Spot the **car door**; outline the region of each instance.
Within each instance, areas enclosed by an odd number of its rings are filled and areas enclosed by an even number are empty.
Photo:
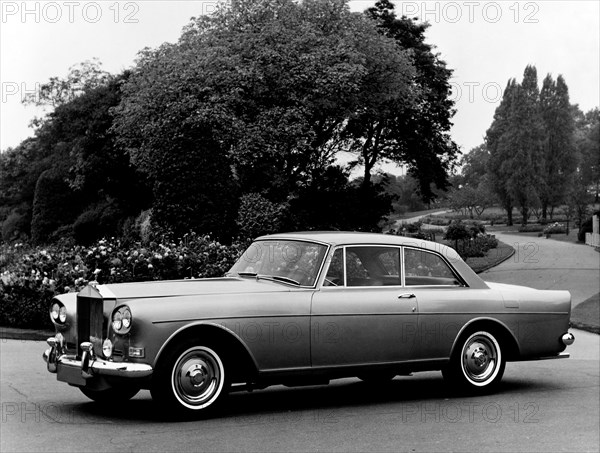
[[[321,288],[313,294],[311,313],[311,358],[313,367],[348,366],[375,363],[389,363],[410,360],[414,352],[417,323],[418,308],[415,297],[408,296],[401,284],[401,247],[370,245],[338,247],[331,256],[328,269]]]
[[[404,247],[403,268],[405,275],[404,279],[406,292],[414,296],[419,305],[418,325],[416,330],[415,353],[421,359],[427,360],[444,359],[449,357],[452,345],[457,335],[465,324],[471,319],[486,313],[495,311],[486,300],[489,296],[489,290],[469,288],[448,261],[441,255],[432,251],[413,247]]]

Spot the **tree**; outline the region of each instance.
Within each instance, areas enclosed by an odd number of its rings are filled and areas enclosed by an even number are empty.
[[[512,204],[520,205],[523,225],[527,223],[530,205],[539,203],[539,196],[543,189],[542,185],[543,149],[544,132],[539,101],[539,90],[537,82],[537,72],[535,67],[528,65],[525,70],[522,84],[518,84],[513,80],[509,82],[501,103],[495,113],[494,121],[487,134],[487,144],[490,151],[490,182],[501,200],[509,216],[509,224],[512,224]]]
[[[466,154],[462,158],[460,162],[461,168],[461,173],[460,184],[475,187],[477,187],[487,175],[490,156],[490,154],[485,144],[482,144],[472,149]]]
[[[36,138],[28,138],[14,148],[9,148],[0,154],[0,222],[9,222],[2,226],[3,233],[2,238],[7,241],[21,237],[29,237],[31,228],[32,208],[36,184],[41,173],[47,169],[49,159]]]
[[[39,106],[50,106],[55,108],[74,100],[77,97],[93,89],[104,85],[110,80],[111,76],[108,72],[102,70],[100,61],[94,58],[75,65],[71,66],[67,75],[64,79],[57,76],[51,77],[49,81],[41,85],[35,97],[26,97],[22,102],[27,105],[32,104]]]
[[[295,2],[291,0],[261,1],[244,0],[218,8],[214,15],[193,20],[186,28],[178,43],[142,52],[136,68],[124,88],[126,96],[116,110],[115,129],[120,143],[128,149],[134,163],[146,172],[154,182],[155,199],[166,194],[184,210],[209,208],[209,204],[183,206],[183,200],[193,201],[179,190],[187,191],[186,185],[170,179],[167,173],[179,174],[178,165],[186,168],[191,180],[204,180],[206,199],[226,199],[226,205],[233,205],[239,193],[259,193],[272,202],[281,203],[292,200],[320,185],[316,178],[324,177],[344,139],[341,129],[369,97],[391,96],[390,87],[382,83],[384,74],[399,80],[395,87],[406,93],[412,71],[406,53],[397,47],[394,41],[378,33],[372,21],[362,15],[351,13],[345,1],[337,0]],[[208,172],[200,163],[209,161],[220,164],[220,170]],[[215,203],[216,212],[208,211],[202,217],[218,216],[220,207]],[[238,186],[238,191],[226,190],[232,181]],[[201,227],[190,222],[187,227]]]
[[[504,91],[502,100],[500,104],[496,109],[494,115],[494,119],[486,134],[486,145],[490,155],[487,167],[492,189],[496,194],[507,213],[508,219],[508,225],[513,225],[512,213],[514,202],[512,195],[505,184],[508,177],[507,170],[507,166],[503,165],[505,160],[509,158],[509,151],[506,146],[502,145],[504,135],[506,134],[510,126],[510,115],[513,99],[513,94],[517,88],[517,83],[515,79],[510,79]]]
[[[64,92],[77,93],[69,97],[65,95],[52,112],[39,121],[34,138],[26,140],[13,150],[3,153],[0,165],[1,176],[0,181],[0,220],[10,217],[12,228],[2,228],[11,237],[32,233],[34,241],[47,241],[57,229],[61,229],[61,234],[66,237],[72,233],[73,222],[84,212],[89,211],[85,217],[93,230],[94,238],[107,234],[117,234],[126,217],[135,217],[148,203],[144,181],[130,163],[128,155],[114,143],[114,138],[109,130],[112,125],[110,109],[119,103],[121,95],[120,88],[128,73],[112,77],[96,78],[94,83],[83,83],[82,87],[69,87],[67,83],[61,85]],[[65,80],[75,82],[82,79],[71,75]],[[11,231],[17,227],[21,230],[26,223],[26,231]],[[91,213],[103,222],[93,221]]]
[[[375,163],[383,158],[408,165],[410,174],[419,181],[419,190],[424,200],[429,201],[435,197],[431,187],[434,183],[440,190],[448,187],[448,173],[458,153],[458,148],[450,137],[451,119],[454,114],[454,103],[451,98],[451,87],[449,82],[452,72],[433,50],[433,46],[425,43],[425,32],[430,25],[404,17],[397,18],[394,12],[394,5],[387,0],[381,0],[365,12],[367,16],[377,21],[380,32],[396,41],[401,48],[411,51],[411,59],[416,71],[411,87],[412,100],[400,92],[400,97],[396,99],[371,98],[372,102],[349,121],[347,131],[359,146],[361,161],[365,166],[365,184],[369,179],[369,174]],[[388,83],[393,86],[393,79],[389,77]]]
[[[546,220],[549,209],[551,219],[554,207],[566,200],[577,166],[577,158],[574,137],[574,124],[571,106],[569,102],[568,88],[562,76],[558,76],[556,83],[549,73],[544,80],[540,96],[541,113],[543,120],[544,128],[542,182],[542,188],[540,195],[542,218]]]
[[[586,191],[590,187],[594,194],[594,202],[598,202],[600,198],[600,111],[597,107],[584,114],[574,105],[574,116],[576,119],[575,144],[579,158],[578,166],[574,182],[575,190],[580,191]]]

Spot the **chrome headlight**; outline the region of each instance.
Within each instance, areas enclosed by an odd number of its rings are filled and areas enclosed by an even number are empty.
[[[132,323],[132,315],[129,307],[125,306],[121,306],[113,312],[112,319],[112,326],[114,331],[118,334],[124,334],[128,333],[131,327]]]
[[[59,320],[61,323],[65,323],[66,321],[67,315],[67,311],[65,306],[61,306],[59,310]]]

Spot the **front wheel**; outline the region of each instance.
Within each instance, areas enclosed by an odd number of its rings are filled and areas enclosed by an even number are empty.
[[[213,412],[221,404],[228,392],[229,386],[229,377],[226,371],[224,355],[219,353],[216,348],[203,345],[186,344],[170,352],[156,371],[151,388],[152,397],[158,404],[168,410],[169,415],[206,415]]]
[[[505,363],[500,343],[494,334],[483,330],[478,330],[463,336],[455,352],[451,358],[449,366],[443,372],[444,378],[453,386],[466,390],[479,393],[493,390],[499,383],[504,373]]]

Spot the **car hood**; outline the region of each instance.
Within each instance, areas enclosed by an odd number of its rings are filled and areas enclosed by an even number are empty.
[[[161,281],[99,285],[97,288],[104,299],[130,299],[187,296],[221,294],[288,292],[297,289],[283,283],[262,279],[230,277],[222,278],[196,279],[183,280]]]

